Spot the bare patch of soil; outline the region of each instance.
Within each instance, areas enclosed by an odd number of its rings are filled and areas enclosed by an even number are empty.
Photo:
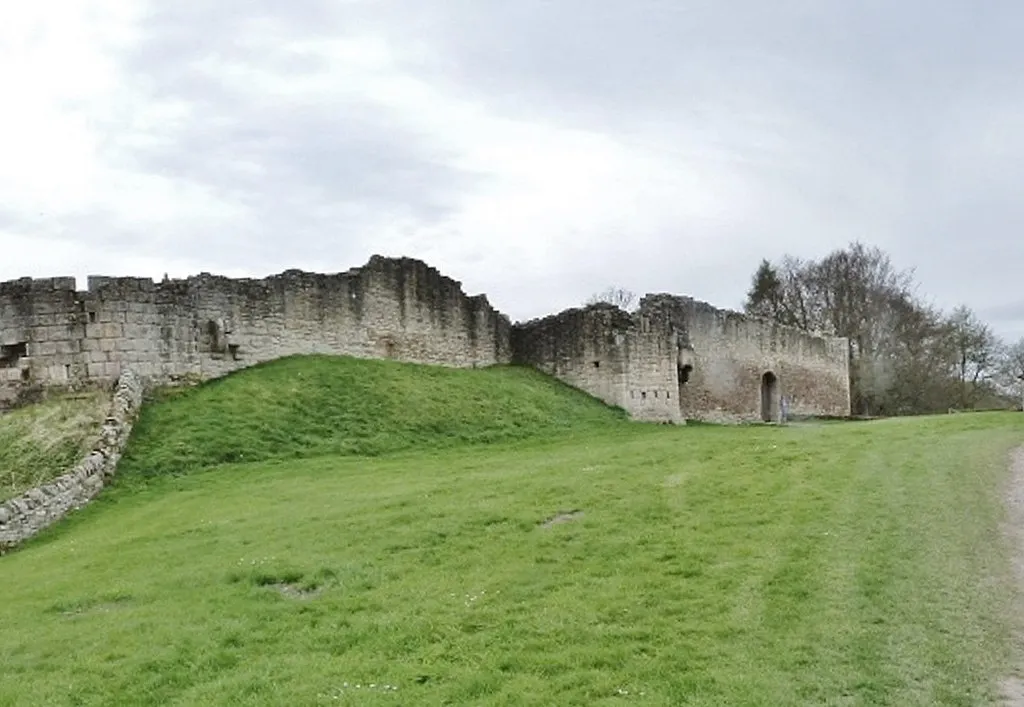
[[[1024,655],[1024,617],[1024,578],[1024,446],[1012,452],[1010,481],[1007,489],[1006,500],[1008,510],[1006,531],[1013,544],[1013,573],[1019,588],[1014,614],[1017,618],[1014,640],[1016,655]],[[1013,675],[1009,676],[1000,683],[1000,695],[1004,705],[1008,707],[1024,707],[1024,666],[1019,666]]]
[[[310,600],[320,595],[323,591],[322,587],[307,589],[291,583],[277,583],[269,586],[285,597],[298,600]]]
[[[577,520],[583,516],[583,511],[576,509],[566,512],[560,513],[544,521],[541,525],[542,528],[548,528]]]

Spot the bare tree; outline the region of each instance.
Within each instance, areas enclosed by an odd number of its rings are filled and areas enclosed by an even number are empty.
[[[637,304],[637,297],[635,293],[625,288],[614,286],[610,286],[604,290],[591,296],[585,303],[586,306],[602,303],[612,304],[626,311],[633,311]]]
[[[995,372],[999,358],[999,341],[988,325],[981,322],[973,311],[965,306],[958,306],[951,314],[948,320],[955,360],[954,364],[959,387],[959,402],[961,407],[966,408],[972,406],[976,400],[979,392],[980,384],[988,381]]]
[[[782,293],[779,321],[807,330],[847,338],[849,349],[851,390],[854,410],[864,414],[878,414],[883,406],[883,399],[893,380],[894,368],[888,354],[893,344],[897,312],[902,313],[904,308],[894,308],[894,303],[910,303],[913,279],[911,272],[897,270],[883,251],[856,242],[845,248],[834,251],[820,261],[803,261],[789,257],[783,259],[779,271]]]
[[[887,395],[891,414],[933,413],[946,410],[957,396],[957,387],[951,375],[952,362],[955,358],[948,322],[942,312],[936,308],[911,300],[893,300],[891,315],[894,321],[892,336],[883,355],[892,362],[893,376]]]
[[[1024,410],[1024,337],[1015,343],[1004,348],[999,369],[1001,379],[1008,390],[1015,390],[1020,397],[1022,410]]]
[[[779,269],[779,275],[783,289],[780,308],[776,319],[782,323],[810,331],[822,329],[813,289],[812,264],[788,255],[782,259]]]
[[[969,407],[981,404],[998,392],[993,384],[1001,342],[968,308],[960,308],[948,316],[918,299],[912,270],[899,270],[884,251],[857,242],[815,261],[786,256],[776,264],[763,260],[753,276],[745,310],[808,331],[847,338],[852,408],[857,413],[874,415],[941,411],[954,406]]]

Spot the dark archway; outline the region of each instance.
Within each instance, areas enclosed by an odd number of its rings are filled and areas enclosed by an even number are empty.
[[[689,379],[694,367],[690,364],[686,364],[677,366],[678,390],[678,405],[683,419],[687,418],[687,411],[685,408],[687,398],[684,389]]]
[[[761,377],[761,417],[764,422],[773,422],[779,419],[778,411],[779,399],[779,392],[778,379],[776,375],[769,370]]]
[[[688,381],[691,373],[693,369],[692,365],[686,364],[688,365],[678,366],[678,378],[679,386],[685,385]]]

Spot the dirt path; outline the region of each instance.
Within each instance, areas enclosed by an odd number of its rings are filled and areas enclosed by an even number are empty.
[[[1013,556],[1013,569],[1018,585],[1024,587],[1024,446],[1013,451],[1011,458],[1011,475],[1006,498],[1008,507],[1007,530],[1016,551]],[[1018,667],[1014,675],[1006,678],[1000,685],[1003,704],[1007,707],[1024,707],[1024,668]],[[1024,597],[1017,600],[1014,612],[1016,619],[1014,642],[1016,655],[1024,655]]]

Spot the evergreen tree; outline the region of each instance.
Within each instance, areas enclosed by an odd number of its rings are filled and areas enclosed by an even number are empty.
[[[752,315],[778,320],[782,309],[783,293],[783,286],[777,270],[767,259],[763,259],[753,277],[751,287],[747,294],[747,298],[744,307],[745,312]]]

